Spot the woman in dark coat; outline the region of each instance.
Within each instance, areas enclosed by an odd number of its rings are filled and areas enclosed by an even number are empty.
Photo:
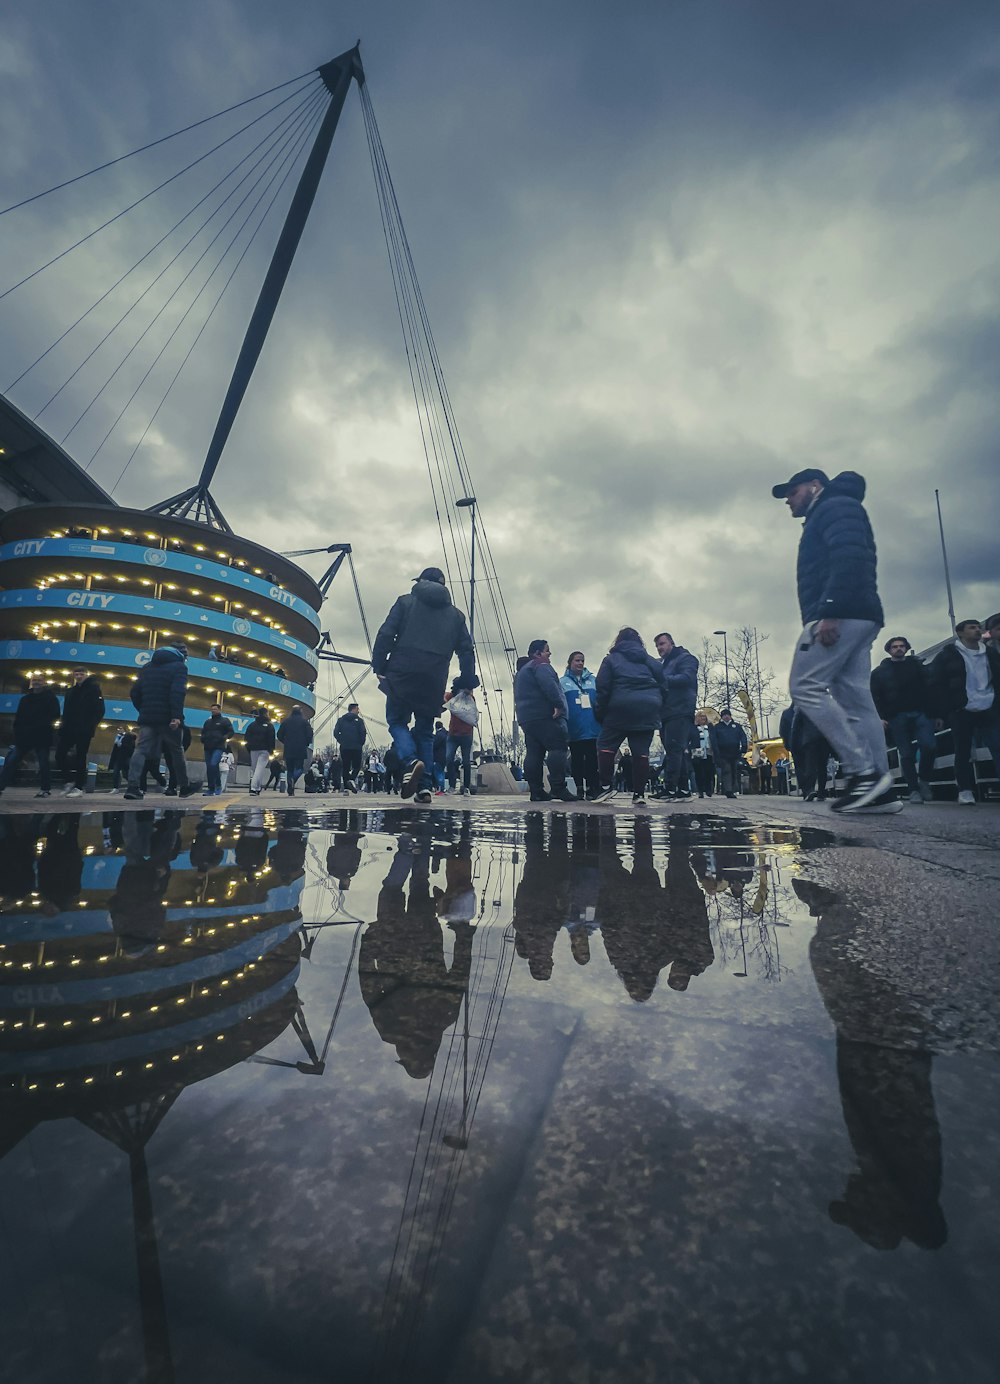
[[[644,792],[649,773],[649,753],[652,737],[662,721],[663,671],[661,662],[647,653],[638,631],[625,626],[619,632],[597,675],[595,715],[601,728],[597,743],[598,767],[602,788],[593,801],[609,801],[615,792],[612,787],[615,759],[622,742],[627,739],[632,762],[633,806],[645,806]]]

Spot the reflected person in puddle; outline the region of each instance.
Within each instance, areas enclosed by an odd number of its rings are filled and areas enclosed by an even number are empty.
[[[566,915],[570,869],[566,817],[532,812],[526,816],[523,871],[515,896],[512,922],[517,956],[527,961],[531,978],[546,982],[552,974],[554,943]],[[549,824],[550,835],[547,850],[545,839],[546,819]],[[613,821],[607,818],[607,824],[613,828]]]
[[[845,1123],[859,1165],[849,1176],[843,1197],[830,1203],[830,1219],[849,1228],[874,1249],[896,1249],[904,1237],[922,1249],[938,1249],[947,1241],[947,1226],[940,1202],[942,1183],[942,1146],[932,1087],[932,1052],[919,1044],[933,1038],[927,1022],[907,999],[871,972],[851,950],[861,919],[857,911],[824,887],[797,879],[792,886],[819,922],[809,951],[812,967],[823,1001],[837,1028],[837,1071]]]
[[[161,906],[170,882],[172,862],[180,850],[180,812],[164,812],[158,819],[151,810],[125,814],[122,826],[126,862],[119,873],[116,888],[108,903],[109,916],[114,930],[119,937],[145,944],[156,940],[165,932]]]
[[[423,1080],[432,1074],[443,1035],[458,1020],[469,981],[475,928],[464,918],[448,923],[456,938],[451,969],[445,960],[444,941],[429,883],[429,854],[424,844],[404,833],[398,840],[396,852],[378,896],[375,921],[369,925],[361,940],[358,967],[361,994],[381,1039],[396,1048],[398,1060],[410,1077]],[[408,896],[403,894],[409,880]]]

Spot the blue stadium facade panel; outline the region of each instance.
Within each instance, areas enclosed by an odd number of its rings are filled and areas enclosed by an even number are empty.
[[[0,521],[0,716],[10,717],[31,673],[39,673],[60,693],[69,683],[73,669],[82,666],[101,679],[107,717],[93,747],[98,756],[107,753],[115,730],[136,720],[129,693],[138,671],[159,647],[181,637],[188,646],[189,687],[185,719],[195,737],[215,700],[241,733],[258,705],[264,705],[273,719],[282,719],[296,702],[313,714],[321,592],[309,576],[286,559],[249,541],[185,519],[99,505],[40,504],[11,510]]]

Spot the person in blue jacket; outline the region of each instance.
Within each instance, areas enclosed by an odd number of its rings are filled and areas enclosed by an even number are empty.
[[[597,739],[600,728],[594,713],[597,693],[596,678],[585,666],[585,654],[575,650],[569,657],[565,672],[560,681],[567,703],[567,725],[572,774],[579,795],[593,798],[600,790],[597,760]]]
[[[872,642],[885,621],[878,592],[876,549],[871,524],[862,503],[866,489],[865,478],[849,470],[830,480],[823,471],[810,468],[796,473],[786,482],[772,487],[773,497],[784,499],[793,518],[804,520],[797,557],[797,590],[803,629],[798,639],[790,673],[790,693],[795,704],[831,745],[847,780],[845,791],[830,804],[836,812],[895,812],[900,810],[889,768],[884,732],[870,689]]]

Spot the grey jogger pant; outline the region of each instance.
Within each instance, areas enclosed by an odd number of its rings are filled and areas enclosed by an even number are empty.
[[[845,774],[851,775],[889,770],[884,731],[873,701],[870,689],[872,643],[880,628],[875,622],[850,619],[841,619],[839,640],[827,648],[815,638],[815,623],[808,624],[797,641],[789,679],[791,699],[830,744]]]

